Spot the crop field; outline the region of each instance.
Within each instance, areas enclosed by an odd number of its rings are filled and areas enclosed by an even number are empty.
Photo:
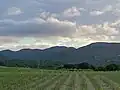
[[[0,90],[120,90],[119,85],[120,87],[120,72],[103,72],[85,71],[76,71],[58,70],[46,70],[34,69],[16,68],[0,68]]]

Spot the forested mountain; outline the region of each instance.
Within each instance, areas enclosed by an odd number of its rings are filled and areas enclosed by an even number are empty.
[[[38,60],[59,61],[65,63],[78,63],[85,62],[95,65],[100,65],[108,63],[119,63],[120,65],[120,43],[106,43],[101,42],[97,43],[93,43],[83,47],[78,48],[78,49],[71,47],[58,46],[49,48],[43,50],[39,49],[24,49],[17,51],[6,50],[0,51],[0,54],[6,57],[7,57],[8,60],[31,60],[40,61]]]

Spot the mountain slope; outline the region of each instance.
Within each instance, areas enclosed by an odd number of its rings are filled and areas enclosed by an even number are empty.
[[[53,47],[42,50],[38,49],[24,49],[17,51],[12,51],[8,50],[0,51],[0,55],[1,54],[9,58],[9,59],[13,59],[30,60],[48,60],[59,61],[67,63],[74,63],[87,62],[91,64],[104,64],[109,62],[109,63],[111,62],[120,63],[120,43],[106,43],[101,42],[97,43],[93,43],[89,45],[76,49],[72,47],[68,47],[60,46]]]

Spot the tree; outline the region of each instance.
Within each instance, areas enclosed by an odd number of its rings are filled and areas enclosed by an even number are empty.
[[[108,71],[115,71],[120,69],[118,65],[114,64],[110,64],[108,65],[104,68]]]
[[[65,64],[63,67],[63,68],[68,69],[74,69],[75,67],[75,65],[73,64]]]
[[[81,63],[77,65],[77,68],[80,69],[90,69],[90,65],[89,64],[84,62],[85,63]]]

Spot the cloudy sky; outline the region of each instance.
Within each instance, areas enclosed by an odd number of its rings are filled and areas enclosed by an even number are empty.
[[[17,50],[23,48],[45,48],[55,46],[60,46],[77,47],[75,48],[94,42],[119,42],[120,38],[120,0],[1,0],[0,3],[0,50],[7,49]]]

